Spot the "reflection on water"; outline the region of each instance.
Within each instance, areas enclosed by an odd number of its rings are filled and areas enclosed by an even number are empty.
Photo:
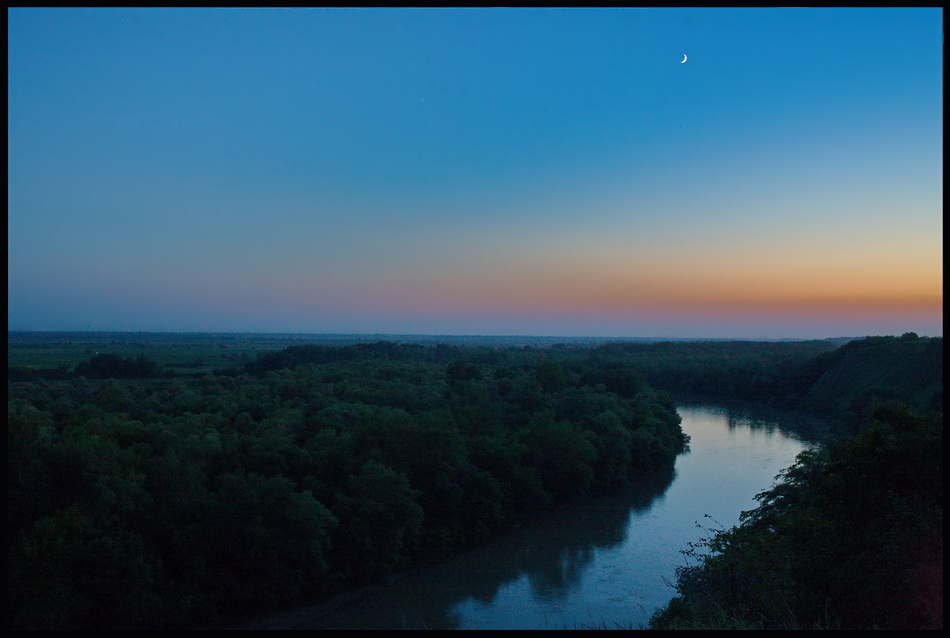
[[[796,439],[810,446],[828,442],[835,433],[828,425],[827,421],[819,418],[743,401],[736,400],[728,403],[718,402],[714,404],[699,402],[682,401],[678,408],[682,417],[683,411],[700,408],[705,412],[725,418],[730,429],[745,427],[770,433],[777,430],[785,437]]]
[[[774,477],[819,435],[786,415],[779,420],[751,409],[703,405],[680,405],[684,429],[692,438],[689,453],[679,456],[675,466],[622,493],[565,508],[439,566],[410,572],[389,586],[366,590],[362,596],[329,610],[323,605],[315,618],[300,614],[295,621],[272,625],[308,629],[510,629],[638,626],[669,600],[676,567],[683,564],[682,549],[709,533],[696,525],[709,518],[726,527],[738,522],[740,512],[755,507],[754,495],[771,486]]]
[[[530,628],[535,622],[520,613],[530,601],[555,609],[569,605],[571,598],[583,589],[583,577],[600,552],[626,542],[631,517],[649,509],[671,484],[674,474],[672,468],[647,477],[641,485],[618,494],[561,510],[514,530],[507,535],[439,566],[409,573],[392,585],[372,591],[355,603],[339,609],[303,626],[312,629],[449,629],[483,627]],[[480,616],[491,615],[491,620],[472,620],[471,615]]]

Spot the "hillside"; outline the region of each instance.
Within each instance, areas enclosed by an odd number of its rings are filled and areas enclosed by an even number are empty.
[[[730,529],[709,530],[713,535],[683,552],[692,562],[677,570],[676,597],[650,620],[653,629],[941,629],[943,613],[943,486],[942,475],[943,425],[941,413],[921,414],[892,403],[876,407],[859,434],[838,444],[804,452],[776,485],[756,497],[760,506],[742,514],[742,523]]]
[[[820,414],[855,426],[853,437],[801,454],[776,485],[756,497],[760,506],[742,514],[742,524],[731,529],[710,530],[713,536],[683,552],[697,562],[678,569],[675,599],[652,618],[652,629],[942,629],[943,571],[943,495],[942,338],[921,338],[910,332],[900,337],[871,337],[850,342],[797,368],[784,382],[785,402],[796,409]]]
[[[883,401],[894,400],[924,411],[942,410],[942,338],[920,338],[910,333],[900,337],[871,337],[853,341],[831,352],[815,358],[802,368],[794,380],[800,393],[794,407],[803,411],[839,416],[848,419],[860,418]]]

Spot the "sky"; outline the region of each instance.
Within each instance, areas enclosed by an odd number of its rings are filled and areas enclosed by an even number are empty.
[[[916,333],[942,337],[943,13],[939,8],[394,9],[10,8],[8,12],[8,323],[10,330],[93,330],[725,338],[813,338]]]

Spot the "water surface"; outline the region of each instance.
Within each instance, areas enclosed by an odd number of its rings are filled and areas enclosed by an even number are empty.
[[[636,489],[565,508],[436,567],[412,571],[388,586],[367,589],[357,596],[271,620],[271,627],[310,629],[554,629],[589,627],[638,627],[671,598],[676,567],[686,563],[682,550],[717,527],[737,524],[741,512],[756,506],[754,495],[772,486],[774,477],[814,440],[799,418],[710,405],[678,405],[684,429],[691,437],[690,451],[677,458],[675,468],[651,477]]]

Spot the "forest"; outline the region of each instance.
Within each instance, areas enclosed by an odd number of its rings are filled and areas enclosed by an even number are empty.
[[[436,560],[505,529],[553,505],[604,491],[671,464],[687,444],[670,396],[652,389],[637,372],[605,366],[578,351],[567,366],[539,349],[474,349],[379,342],[346,346],[293,346],[214,373],[172,377],[145,358],[98,353],[69,370],[11,370],[8,410],[8,500],[9,608],[12,628],[161,628],[221,626],[244,616],[307,601],[383,578],[413,563]]]
[[[731,529],[712,529],[708,538],[684,552],[692,563],[678,569],[675,598],[651,619],[652,629],[941,629],[943,616],[942,451],[942,414],[921,414],[895,402],[875,407],[868,424],[857,436],[826,448],[802,453],[794,465],[783,472],[780,483],[757,496],[760,506],[743,514],[741,524]]]
[[[240,619],[306,602],[386,578],[409,566],[437,561],[549,509],[669,470],[688,445],[671,396],[685,393],[745,399],[829,416],[848,435],[843,443],[803,457],[739,528],[711,533],[707,551],[693,553],[695,565],[681,570],[674,602],[654,619],[655,627],[932,626],[943,619],[927,602],[900,598],[942,587],[942,482],[932,480],[942,469],[942,338],[897,337],[789,342],[654,342],[515,344],[267,341],[250,343],[229,339],[44,337],[12,335],[8,352],[8,627],[16,629],[142,629],[234,626]],[[762,610],[779,599],[793,612],[765,621]],[[837,584],[821,590],[832,564],[815,556],[848,558],[833,567]],[[840,533],[856,511],[868,513],[859,531]],[[891,616],[873,615],[889,593]],[[845,583],[869,582],[847,597]],[[817,531],[804,522],[823,521]],[[913,551],[900,551],[910,537]]]
[[[683,551],[689,562],[677,570],[676,597],[650,620],[652,629],[941,629],[943,625],[943,495],[942,338],[921,338],[911,332],[898,337],[875,337],[851,342],[799,365],[788,395],[779,398],[801,410],[831,415],[847,435],[824,447],[803,452],[771,488],[755,496],[759,506],[742,514],[740,525],[730,529],[707,529],[708,537]]]

